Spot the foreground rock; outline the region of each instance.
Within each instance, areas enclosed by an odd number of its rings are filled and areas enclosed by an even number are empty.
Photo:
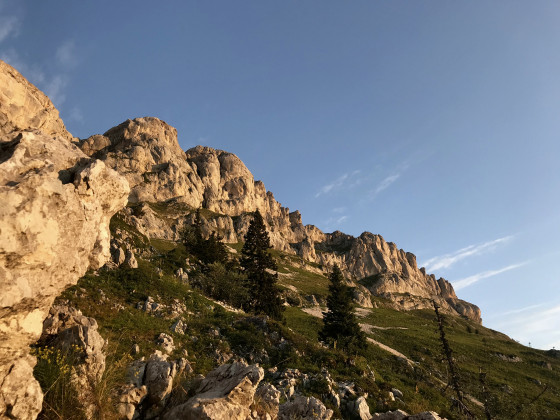
[[[244,420],[249,418],[251,412],[250,407],[253,403],[253,399],[258,385],[265,375],[263,369],[254,365],[249,366],[244,363],[234,363],[221,366],[210,372],[202,382],[197,390],[196,395],[183,404],[173,408],[163,415],[163,419],[213,419]]]
[[[32,374],[35,360],[29,353],[29,345],[38,340],[42,331],[42,324],[55,297],[68,286],[74,284],[89,268],[96,269],[102,266],[109,257],[109,218],[127,203],[128,185],[125,179],[99,161],[91,160],[69,141],[69,136],[48,98],[30,84],[12,68],[0,61],[0,203],[0,291],[0,417],[21,418],[35,418],[41,409],[42,393]],[[43,129],[48,135],[35,131],[16,131]]]

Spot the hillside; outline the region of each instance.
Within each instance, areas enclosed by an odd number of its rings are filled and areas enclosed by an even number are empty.
[[[79,140],[67,132],[50,100],[11,67],[0,61],[0,197],[2,201],[0,247],[0,418],[210,418],[217,419],[360,418],[407,418],[413,419],[464,418],[464,414],[451,407],[453,398],[431,302],[436,302],[445,314],[445,326],[467,405],[476,418],[484,418],[484,401],[493,418],[560,418],[560,357],[557,351],[546,352],[524,347],[502,334],[482,327],[479,307],[459,299],[448,281],[436,278],[417,266],[415,256],[378,236],[367,232],[356,238],[341,232],[325,233],[311,225],[303,226],[299,212],[282,207],[234,154],[200,146],[182,152],[175,129],[155,117],[128,120],[102,134]],[[263,213],[272,244],[285,310],[285,323],[247,313],[236,307],[240,275],[235,266],[254,210]],[[351,354],[322,345],[317,339],[328,290],[327,272],[335,263],[340,265],[352,290],[358,318],[368,338],[367,348]],[[182,235],[194,222],[199,209],[205,238],[216,232],[228,245],[230,266],[200,263]],[[487,374],[484,387],[479,380],[479,368]]]

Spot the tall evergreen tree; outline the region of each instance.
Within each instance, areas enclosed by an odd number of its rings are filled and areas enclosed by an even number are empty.
[[[320,340],[332,346],[347,349],[363,348],[366,342],[364,333],[361,330],[354,312],[354,308],[352,303],[351,288],[345,285],[342,273],[338,265],[335,265],[330,276],[329,294],[327,298],[327,312],[323,312],[323,321],[324,325],[322,329],[319,333],[319,340]]]
[[[253,220],[250,223],[242,250],[242,255],[240,261],[241,268],[247,277],[247,283],[249,295],[248,301],[246,305],[246,310],[260,314],[265,314],[274,319],[281,320],[283,317],[283,307],[279,289],[277,285],[277,273],[272,273],[269,271],[276,271],[277,267],[273,257],[269,251],[271,247],[268,233],[265,226],[262,216],[258,210],[254,214]]]

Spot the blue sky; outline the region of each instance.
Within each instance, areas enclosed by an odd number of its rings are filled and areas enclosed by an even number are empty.
[[[43,2],[0,0],[0,55],[51,97],[70,131],[79,138],[102,132],[130,117],[157,116],[177,128],[182,148],[203,144],[236,153],[284,206],[302,211],[303,220],[329,232],[338,229],[354,235],[370,230],[416,255],[420,264],[455,283],[458,296],[481,306],[485,326],[502,331],[525,344],[541,348],[560,347],[560,140],[560,3],[553,1],[462,2],[410,1],[195,1],[149,1]]]

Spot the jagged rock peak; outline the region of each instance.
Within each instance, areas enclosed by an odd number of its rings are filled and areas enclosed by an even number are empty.
[[[73,140],[73,136],[67,131],[64,124],[60,118],[58,111],[47,96],[24,78],[18,71],[0,59],[0,137],[20,131],[33,130],[39,130],[44,134],[52,137],[59,136],[69,141]]]
[[[166,147],[171,149],[176,153],[181,154],[182,152],[177,139],[177,130],[165,122],[155,117],[144,117],[126,121],[110,129],[103,135],[110,139],[111,143],[115,146],[121,143],[144,143],[148,146],[160,147]]]

